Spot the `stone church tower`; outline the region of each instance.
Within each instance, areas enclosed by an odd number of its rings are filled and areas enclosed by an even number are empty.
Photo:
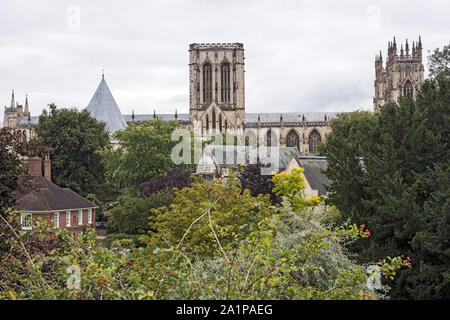
[[[26,94],[25,102],[24,106],[18,103],[15,98],[14,91],[13,89],[12,93],[10,106],[4,108],[4,112],[3,127],[12,129],[16,132],[20,133],[21,137],[24,141],[28,141],[35,136],[35,132],[34,128],[37,123],[37,117],[32,117],[29,110],[28,97]]]
[[[29,108],[28,103],[28,97],[26,97],[25,103],[25,107],[22,106],[24,105],[20,105],[15,101],[14,90],[12,91],[11,102],[9,109],[5,106],[4,112],[3,127],[16,128],[18,125],[19,121],[22,117],[26,117],[30,116]]]
[[[195,43],[190,45],[189,55],[190,101],[189,117],[196,136],[208,136],[217,133],[226,133],[243,134],[244,130],[245,114],[244,50],[242,43],[213,43],[199,44]]]
[[[424,66],[422,62],[422,43],[419,35],[419,42],[412,42],[412,49],[411,53],[407,39],[404,48],[402,43],[400,50],[400,55],[398,55],[396,40],[394,36],[393,42],[388,42],[388,51],[386,64],[383,68],[383,60],[381,52],[375,59],[375,65],[376,77],[374,85],[375,87],[375,95],[373,99],[374,107],[374,111],[379,111],[382,106],[389,103],[394,102],[401,96],[407,96],[416,97],[417,91],[424,81]]]

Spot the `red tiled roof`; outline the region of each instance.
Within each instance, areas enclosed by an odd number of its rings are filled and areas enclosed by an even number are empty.
[[[93,203],[75,192],[68,188],[62,188],[41,176],[37,176],[32,178],[28,185],[20,191],[16,192],[16,203],[14,207],[15,210],[25,211],[40,212],[50,211],[67,210],[88,208],[92,208],[96,207]]]

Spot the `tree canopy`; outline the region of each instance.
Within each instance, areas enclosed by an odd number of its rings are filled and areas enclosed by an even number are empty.
[[[167,173],[167,176],[158,177],[150,178],[149,180],[138,185],[139,190],[142,196],[147,197],[160,191],[171,192],[174,188],[181,189],[185,187],[190,187],[191,179],[189,174],[180,168],[174,168]]]
[[[64,187],[68,187],[85,196],[90,193],[98,194],[99,188],[104,182],[104,168],[101,162],[101,157],[98,151],[109,146],[109,135],[105,128],[105,124],[96,120],[87,110],[79,111],[75,108],[69,109],[58,109],[55,104],[50,104],[48,113],[45,109],[39,118],[39,123],[36,128],[36,132],[39,142],[44,145],[48,145],[55,150],[51,157],[52,163],[52,180],[57,184]]]
[[[272,204],[279,204],[281,201],[281,197],[277,196],[273,191],[274,186],[271,175],[261,175],[261,167],[266,166],[263,164],[247,164],[240,173],[238,177],[240,182],[243,189],[249,189],[252,196],[256,196],[260,194],[266,194],[270,195],[270,200]]]
[[[117,150],[111,149],[107,149],[102,152],[102,161],[106,170],[106,177],[109,182],[120,187],[124,193],[129,193],[134,195],[138,195],[138,185],[152,178],[166,175],[169,170],[175,167],[171,157],[172,148],[179,142],[171,141],[171,135],[174,130],[181,126],[175,121],[164,122],[158,118],[154,120],[144,121],[139,125],[129,125],[126,129],[117,131],[112,137],[118,141],[120,145]]]
[[[418,93],[415,101],[409,98],[400,98],[398,102],[383,106],[380,112],[373,114],[362,112],[342,114],[331,123],[332,131],[329,135],[323,150],[328,160],[328,168],[325,173],[332,181],[329,190],[329,201],[341,211],[343,220],[349,219],[356,223],[366,223],[373,233],[370,242],[358,243],[353,249],[359,253],[360,261],[368,261],[387,255],[395,255],[401,252],[410,255],[414,268],[402,271],[392,284],[392,297],[407,299],[430,299],[450,297],[450,283],[448,262],[450,258],[449,234],[450,226],[450,181],[449,177],[450,141],[450,79],[440,70],[436,78],[426,80]]]

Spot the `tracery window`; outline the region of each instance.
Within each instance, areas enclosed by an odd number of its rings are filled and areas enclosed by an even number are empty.
[[[216,129],[216,114],[214,110],[213,109],[212,116],[212,125],[213,133],[215,133]]]
[[[403,87],[403,96],[408,97],[413,97],[413,88],[411,83],[408,79],[407,81]]]
[[[297,133],[293,130],[291,130],[288,134],[286,138],[286,146],[289,147],[296,147],[298,150],[299,148],[299,137]]]
[[[207,63],[203,66],[203,101],[204,103],[211,102],[212,100],[212,71],[211,64]]]
[[[221,101],[224,102],[230,102],[230,66],[228,63],[224,63],[221,67]]]
[[[315,129],[310,133],[308,140],[309,146],[309,151],[310,153],[314,153],[318,152],[318,151],[317,147],[319,142],[322,140],[319,132]]]
[[[267,131],[266,138],[266,145],[267,147],[271,147],[272,145],[272,131],[270,129]]]

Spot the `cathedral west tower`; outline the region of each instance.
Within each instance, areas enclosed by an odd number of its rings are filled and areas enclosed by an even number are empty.
[[[199,44],[195,43],[190,45],[189,53],[190,105],[190,120],[197,135],[208,136],[217,133],[223,133],[227,132],[231,133],[240,134],[244,133],[245,110],[244,51],[243,44],[239,43],[207,43]]]
[[[386,63],[386,67],[383,66],[383,60],[381,50],[375,59],[375,65],[376,77],[374,85],[375,87],[375,95],[373,99],[374,111],[378,111],[385,104],[396,102],[399,97],[404,96],[408,96],[415,98],[418,90],[424,81],[424,66],[422,62],[422,44],[420,36],[418,42],[413,42],[411,52],[407,39],[404,47],[401,43],[400,52],[400,56],[398,53],[396,40],[394,36],[393,42],[389,42]]]

